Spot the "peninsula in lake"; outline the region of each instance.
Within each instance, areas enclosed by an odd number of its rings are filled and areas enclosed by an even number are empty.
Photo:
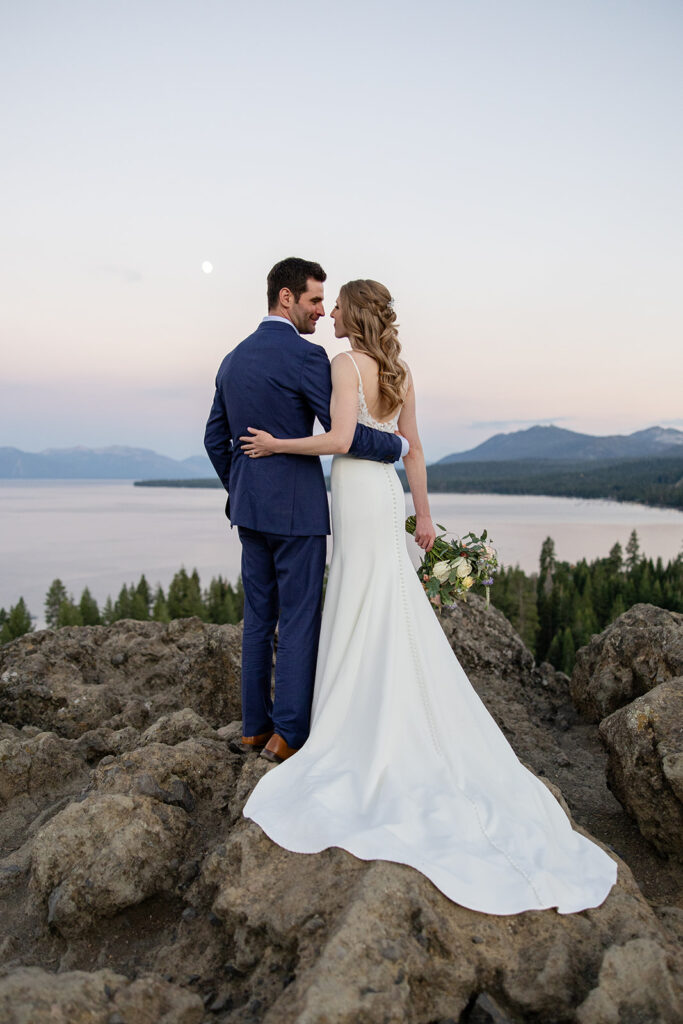
[[[683,431],[655,426],[629,435],[593,436],[553,426],[534,426],[524,430],[497,434],[471,450],[450,454],[428,466],[428,485],[431,492],[520,494],[612,499],[683,509]],[[207,457],[199,454],[179,461],[145,448],[115,446],[103,448],[76,447],[31,453],[8,447],[0,448],[0,479],[63,479],[134,480],[138,486],[221,488]],[[322,461],[327,473],[330,464],[327,458]],[[405,475],[399,471],[406,489]]]
[[[498,434],[469,451],[451,454],[428,466],[428,487],[431,492],[462,493],[488,493],[593,498],[632,502],[683,509],[683,431],[656,427],[626,435],[599,437],[575,432],[552,426],[536,426],[507,434]],[[171,478],[137,481],[136,486],[221,487],[220,481],[213,475],[203,479],[180,480]],[[399,470],[404,489],[408,490],[404,472]]]

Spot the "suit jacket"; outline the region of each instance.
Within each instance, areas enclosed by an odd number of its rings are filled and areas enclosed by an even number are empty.
[[[205,431],[205,447],[217,473],[229,495],[226,511],[232,524],[260,531],[290,536],[322,535],[330,533],[328,504],[323,472],[318,456],[282,454],[252,460],[242,452],[239,437],[247,434],[248,426],[263,429],[281,439],[310,436],[316,416],[327,431],[330,427],[331,378],[329,360],[323,348],[302,338],[289,324],[268,320],[225,357],[217,373],[215,397]],[[401,455],[401,440],[395,435],[358,425],[349,455],[381,462],[395,462]]]

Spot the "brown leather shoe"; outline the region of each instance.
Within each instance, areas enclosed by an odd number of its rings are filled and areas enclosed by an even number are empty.
[[[287,759],[297,752],[297,748],[291,748],[282,737],[274,732],[261,752],[260,756],[265,759],[274,763],[280,763]]]
[[[228,742],[229,749],[236,753],[245,754],[252,752],[258,752],[263,748],[273,735],[272,731],[254,736],[242,736],[240,741],[235,740]]]

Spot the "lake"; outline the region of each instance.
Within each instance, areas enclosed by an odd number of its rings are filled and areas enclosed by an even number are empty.
[[[218,573],[234,581],[240,570],[240,547],[236,530],[231,530],[224,516],[225,495],[221,489],[137,488],[123,481],[29,481],[1,480],[0,485],[0,607],[9,608],[21,595],[41,625],[45,594],[52,580],[58,576],[77,600],[86,584],[100,604],[110,595],[115,598],[122,584],[137,580],[143,571],[152,586],[160,582],[165,589],[179,567],[197,568],[204,586]],[[519,564],[526,572],[536,571],[541,544],[548,535],[555,538],[557,557],[572,562],[606,555],[617,539],[624,545],[635,527],[645,555],[671,560],[683,549],[683,512],[605,501],[534,496],[436,494],[431,497],[433,518],[458,534],[488,530],[504,564]],[[408,537],[413,556],[418,554],[414,542]],[[407,514],[413,510],[408,496]]]

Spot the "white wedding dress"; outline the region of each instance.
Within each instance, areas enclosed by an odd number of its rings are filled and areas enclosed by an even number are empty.
[[[394,466],[337,455],[332,465],[332,523],[334,544],[323,615],[309,740],[295,755],[267,773],[256,786],[243,811],[280,846],[298,853],[313,853],[337,846],[362,859],[381,859],[410,865],[424,874],[452,901],[474,910],[501,915],[555,907],[563,914],[601,905],[616,879],[616,864],[602,849],[572,829],[565,812],[543,783],[524,768],[467,679],[418,580],[406,549],[404,494]],[[359,422],[393,432],[397,422],[377,423],[369,412],[359,383]]]

